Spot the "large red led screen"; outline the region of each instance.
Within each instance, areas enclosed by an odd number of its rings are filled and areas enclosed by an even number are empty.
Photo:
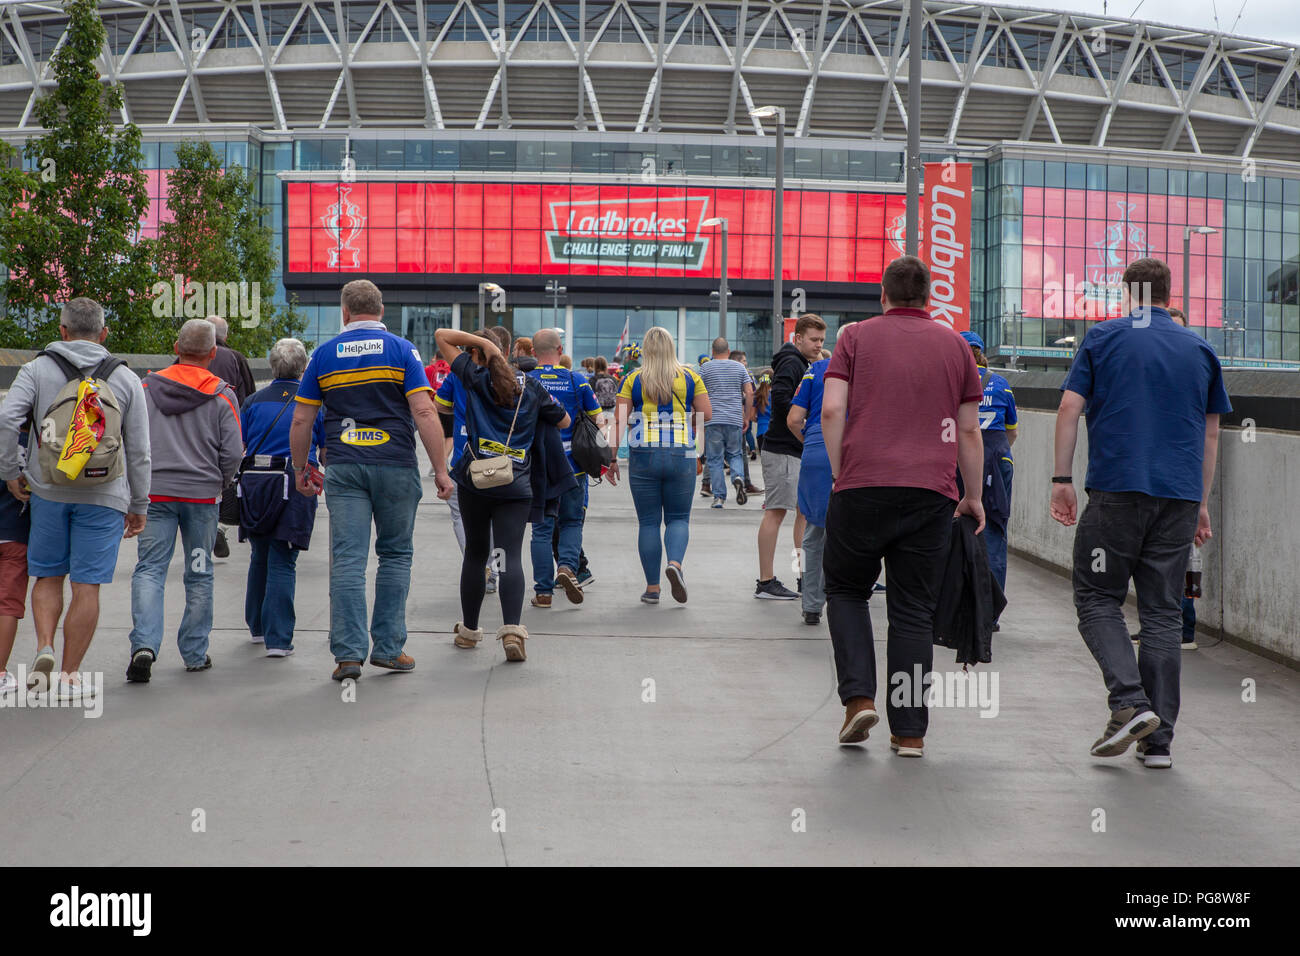
[[[711,217],[729,220],[728,274],[731,279],[771,279],[772,190],[765,189],[621,185],[392,182],[294,183],[287,186],[287,273],[551,274],[612,276],[717,277],[720,271],[720,230],[701,225]],[[783,277],[813,282],[878,282],[884,265],[901,251],[904,198],[900,195],[787,189],[784,205]]]
[[[1141,257],[1164,259],[1172,271],[1172,304],[1182,306],[1196,324],[1220,325],[1222,320],[1224,201],[1219,199],[1203,199],[1070,188],[1024,187],[1021,305],[1027,316],[1054,319],[1101,319],[1121,315],[1122,275],[1127,264]],[[1210,225],[1217,233],[1192,235],[1189,295],[1182,290],[1184,228]]]

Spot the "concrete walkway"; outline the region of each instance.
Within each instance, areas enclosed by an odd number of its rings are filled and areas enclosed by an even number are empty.
[[[1300,675],[1226,644],[1184,654],[1183,705],[1171,772],[1145,771],[1132,756],[1098,761],[1087,750],[1108,716],[1102,679],[1076,631],[1067,581],[1013,558],[1008,587],[1013,602],[993,645],[999,712],[989,719],[972,707],[935,709],[923,761],[894,758],[883,723],[865,747],[838,748],[839,708],[827,628],[802,625],[797,604],[754,601],[756,503],[718,513],[697,498],[686,565],[691,603],[643,607],[634,513],[626,488],[596,487],[585,540],[598,579],[581,608],[524,609],[532,637],[526,665],[507,665],[494,641],[470,652],[451,646],[460,560],[445,506],[426,479],[408,620],[416,672],[392,676],[368,667],[351,703],[329,677],[326,513],[322,510],[315,547],[299,560],[297,655],[274,661],[248,642],[242,614],[245,545],[219,566],[212,671],[187,675],[174,650],[182,599],[179,555],[168,584],[168,637],[149,686],[124,685],[134,544],[123,547],[116,584],[105,588],[102,624],[85,666],[106,673],[101,719],[73,710],[0,709],[0,858],[15,864],[1047,864],[1292,864],[1300,854],[1295,815],[1300,789]],[[34,641],[29,619],[23,622],[12,664],[30,663]],[[951,651],[937,650],[935,668],[952,672]],[[885,632],[883,602],[873,612],[879,644]],[[490,596],[484,625],[499,625],[499,609]],[[1245,679],[1255,681],[1257,702],[1241,701]]]

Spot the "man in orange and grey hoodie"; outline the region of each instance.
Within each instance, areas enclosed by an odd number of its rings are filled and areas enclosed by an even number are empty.
[[[165,583],[179,529],[184,551],[186,606],[178,634],[178,649],[188,672],[210,669],[212,661],[207,653],[213,614],[212,550],[216,539],[220,495],[239,467],[243,450],[235,393],[231,386],[208,370],[217,350],[215,328],[205,319],[192,319],[183,324],[175,344],[178,363],[147,376],[143,383],[153,448],[148,522],[139,539],[138,560],[132,579],[131,659],[126,674],[128,682],[148,682],[162,642]]]

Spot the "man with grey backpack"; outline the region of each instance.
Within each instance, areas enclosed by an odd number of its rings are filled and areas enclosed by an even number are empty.
[[[66,700],[80,700],[84,691],[77,676],[99,620],[99,586],[112,581],[122,538],[136,536],[145,528],[149,499],[151,461],[148,418],[140,379],[119,359],[113,358],[103,344],[108,335],[102,307],[90,298],[76,298],[64,305],[60,319],[60,338],[20,369],[0,410],[0,475],[14,496],[31,504],[31,531],[28,554],[29,574],[36,579],[30,599],[39,648],[35,671],[48,675],[54,665],[54,636],[64,609],[64,577],[70,578],[72,595],[64,622],[64,651],[59,681],[50,684],[51,692]],[[26,423],[34,424],[26,469],[20,464],[19,433]]]

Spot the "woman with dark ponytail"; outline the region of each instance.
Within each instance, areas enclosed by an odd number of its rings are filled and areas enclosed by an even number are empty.
[[[533,440],[539,420],[562,428],[568,425],[568,415],[552,398],[541,383],[510,366],[492,328],[478,334],[439,328],[434,335],[440,353],[466,390],[466,450],[452,469],[466,541],[460,583],[463,620],[454,627],[456,647],[475,648],[483,635],[478,621],[487,583],[482,570],[496,548],[500,557],[498,590],[504,625],[498,632],[508,661],[524,661],[527,632],[520,624],[525,586],[521,552],[533,496],[530,474]],[[509,458],[513,477],[508,482],[489,487],[477,487],[470,472],[472,461],[499,457]]]

